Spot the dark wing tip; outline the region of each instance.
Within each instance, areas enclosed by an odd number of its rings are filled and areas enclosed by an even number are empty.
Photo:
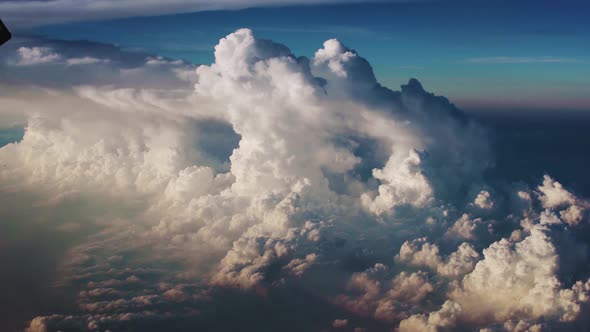
[[[13,37],[8,29],[4,24],[0,18],[0,45],[2,45],[8,41]]]

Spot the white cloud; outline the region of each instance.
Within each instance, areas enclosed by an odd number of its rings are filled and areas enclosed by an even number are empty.
[[[380,214],[391,211],[394,206],[405,204],[411,204],[420,207],[425,205],[432,200],[433,191],[427,179],[423,174],[420,168],[421,160],[419,155],[415,150],[411,150],[406,158],[400,161],[398,156],[393,155],[383,169],[375,169],[372,174],[376,179],[381,180],[384,184],[380,185],[378,189],[378,195],[372,200],[368,193],[362,196],[363,204],[368,207],[370,211],[376,214]]]
[[[526,57],[497,56],[495,57],[489,57],[473,58],[467,59],[467,62],[473,63],[492,64],[519,64],[540,63],[544,63],[548,64],[553,63],[567,63],[578,62],[581,60],[574,58],[570,58],[550,56]]]
[[[536,324],[528,321],[522,320],[517,321],[509,321],[505,323],[502,327],[504,331],[511,332],[541,332],[545,330],[542,324]]]
[[[442,264],[438,246],[428,243],[426,238],[420,238],[410,241],[406,241],[401,247],[398,255],[396,255],[396,260],[417,266],[426,266],[435,269]]]
[[[451,301],[446,301],[440,309],[427,315],[414,315],[406,319],[401,321],[399,328],[399,332],[432,332],[453,330],[457,323],[458,317],[462,312],[462,307],[458,304]]]
[[[401,272],[392,282],[391,288],[388,293],[389,297],[405,303],[412,303],[417,304],[424,300],[434,289],[433,285],[428,282],[428,278],[426,274],[420,271],[409,274],[406,272]]]
[[[459,278],[468,273],[472,271],[477,261],[480,257],[479,253],[470,245],[465,242],[458,247],[456,251],[451,254],[444,265],[438,267],[438,272],[442,275],[455,278]]]
[[[358,56],[351,51],[345,48],[337,39],[332,39],[325,42],[323,48],[317,51],[314,57],[314,65],[318,66],[326,63],[329,69],[335,74],[340,77],[345,78],[349,75],[344,68],[343,64],[352,60],[350,59]]]
[[[560,206],[560,205],[571,204],[575,202],[575,199],[573,195],[565,189],[563,187],[559,182],[557,182],[547,175],[545,175],[543,180],[543,184],[537,188],[540,190],[540,199],[542,203],[544,208],[554,208]]]
[[[23,140],[0,148],[0,193],[34,193],[33,211],[57,211],[62,220],[54,229],[83,237],[60,262],[62,283],[78,288],[79,313],[40,316],[31,321],[30,329],[114,329],[146,319],[163,319],[171,306],[184,309],[173,314],[193,316],[207,309],[206,301],[215,301],[215,290],[236,288],[262,295],[300,285],[319,293],[319,297],[361,316],[401,330],[432,331],[467,327],[490,328],[510,322],[565,323],[577,320],[588,298],[588,284],[582,277],[586,264],[569,264],[584,245],[574,232],[584,228],[588,204],[547,176],[534,195],[518,186],[506,188],[481,182],[489,156],[483,132],[445,99],[428,93],[413,79],[398,92],[380,86],[367,60],[334,39],[325,43],[312,59],[294,56],[286,46],[258,39],[246,28],[224,37],[215,48],[215,63],[194,68],[183,62],[145,54],[129,54],[115,50],[92,52],[95,46],[85,44],[82,52],[56,42],[24,45],[30,66],[14,66],[14,58],[24,58],[17,48],[0,60],[1,68],[22,74],[22,82],[1,82],[0,112],[18,112],[27,123]],[[569,270],[576,280],[559,280]],[[493,226],[489,232],[479,232],[479,225]],[[59,70],[60,82],[47,78]],[[19,208],[6,203],[0,210]],[[324,326],[332,325],[335,317],[330,316]]]
[[[445,262],[440,255],[439,245],[428,243],[426,238],[419,238],[414,240],[404,242],[395,258],[397,261],[405,263],[409,265],[420,267],[427,267],[446,277],[456,278],[460,277],[474,269],[475,264],[479,258],[479,254],[468,243],[464,243],[459,246],[456,251],[449,255]]]
[[[580,281],[570,289],[563,289],[556,275],[558,267],[558,256],[557,251],[548,234],[548,230],[541,226],[535,226],[531,231],[530,235],[520,242],[513,244],[504,239],[494,243],[483,251],[484,259],[477,264],[474,270],[463,279],[461,286],[452,295],[453,299],[463,306],[465,319],[481,323],[489,319],[502,322],[517,317],[528,319],[536,319],[540,317],[551,318],[565,321],[574,320],[580,311],[580,300],[587,298],[584,283]]]
[[[106,0],[26,0],[22,1],[14,0],[0,1],[0,11],[9,25],[26,26],[33,26],[52,23],[61,23],[65,22],[143,16],[150,16],[211,10],[238,9],[262,6],[299,5],[331,3],[339,3],[343,1],[351,3],[364,1],[360,0],[246,0],[224,0],[218,1],[188,0],[172,0],[163,2],[156,0],[147,1],[135,0],[112,1]]]
[[[456,220],[452,227],[448,230],[447,234],[454,237],[462,238],[467,240],[471,240],[475,239],[474,231],[476,230],[478,223],[482,221],[479,219],[474,220],[470,219],[468,214],[463,214],[460,218]]]
[[[577,225],[583,220],[585,213],[585,208],[588,206],[586,202],[581,202],[572,194],[568,191],[558,182],[554,180],[549,176],[545,174],[542,186],[538,186],[539,192],[539,198],[544,208],[549,209],[554,209],[558,208],[562,209],[559,213],[562,219],[569,224],[573,226]]]
[[[86,57],[78,58],[71,58],[66,60],[69,65],[87,65],[101,63],[107,63],[110,61],[106,59],[102,59],[86,56]]]
[[[297,276],[299,276],[303,275],[308,268],[316,261],[317,257],[318,256],[314,253],[310,254],[309,254],[303,259],[294,259],[285,266],[285,269],[287,269],[293,274]]]
[[[474,204],[480,208],[485,209],[490,209],[494,207],[494,202],[491,198],[491,194],[487,191],[486,190],[482,190],[477,196],[474,201]]]
[[[373,267],[363,272],[356,273],[351,276],[347,287],[350,293],[355,295],[344,294],[337,297],[335,302],[355,313],[361,315],[368,315],[385,322],[393,322],[407,315],[407,311],[414,306],[418,305],[434,291],[434,286],[430,281],[427,274],[421,271],[410,273],[402,272],[391,280],[387,280],[387,275],[389,274],[388,267],[379,263]]]
[[[18,50],[19,59],[17,63],[19,65],[26,66],[42,64],[54,62],[61,60],[61,58],[58,54],[53,52],[50,48],[40,47],[20,47]]]

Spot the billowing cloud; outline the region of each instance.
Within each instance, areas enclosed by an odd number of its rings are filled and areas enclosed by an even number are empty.
[[[235,330],[235,321],[277,329],[273,318],[256,320],[260,306],[279,313],[320,312],[324,313],[282,330],[356,329],[361,330],[439,331],[460,329],[523,330],[547,326],[572,327],[582,323],[589,296],[587,241],[588,203],[548,176],[534,184],[487,183],[483,172],[493,163],[484,129],[442,97],[429,93],[413,78],[397,92],[378,84],[369,62],[337,40],[327,40],[311,59],[294,56],[286,46],[256,38],[251,30],[241,29],[220,40],[215,49],[215,63],[198,66],[149,54],[124,52],[113,47],[30,39],[18,41],[0,53],[4,90],[0,94],[0,111],[25,128],[23,139],[0,148],[0,193],[9,197],[19,194],[33,212],[23,213],[16,204],[1,205],[3,215],[52,216],[29,222],[65,238],[74,237],[57,259],[55,287],[71,293],[75,301],[30,319],[28,331],[87,330],[145,330],[181,320],[186,328],[211,327],[212,307],[233,319],[222,319],[216,330]],[[237,316],[235,307],[242,304],[243,316]]]
[[[474,204],[480,208],[485,209],[489,209],[493,208],[494,204],[493,200],[491,199],[491,195],[488,191],[482,190],[477,196],[474,201]]]

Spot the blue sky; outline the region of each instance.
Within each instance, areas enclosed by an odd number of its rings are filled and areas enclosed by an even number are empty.
[[[325,39],[337,38],[369,60],[382,84],[396,89],[410,77],[419,78],[428,90],[447,96],[460,106],[473,109],[517,108],[522,109],[590,109],[590,44],[587,39],[590,34],[590,5],[576,1],[469,1],[421,1],[344,4],[306,5],[197,12],[163,16],[126,18],[114,20],[71,23],[30,28],[25,31],[60,39],[83,39],[117,44],[125,48],[145,50],[174,58],[182,58],[195,63],[211,63],[213,59],[213,47],[220,38],[240,27],[251,27],[258,36],[287,44],[296,55],[312,56]]]

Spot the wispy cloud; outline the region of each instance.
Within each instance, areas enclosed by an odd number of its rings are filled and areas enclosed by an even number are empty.
[[[495,64],[515,64],[538,63],[573,63],[580,62],[583,60],[576,58],[559,57],[551,56],[541,56],[525,57],[503,56],[494,56],[492,57],[486,57],[468,58],[466,61],[470,63]]]
[[[45,24],[107,19],[144,16],[152,16],[214,10],[238,9],[261,6],[303,5],[318,4],[343,3],[353,3],[366,2],[362,0],[227,0],[219,1],[197,0],[154,0],[150,1],[138,0],[48,0],[44,1],[36,0],[1,0],[0,5],[0,12],[2,19],[10,25],[20,27],[38,26]]]

